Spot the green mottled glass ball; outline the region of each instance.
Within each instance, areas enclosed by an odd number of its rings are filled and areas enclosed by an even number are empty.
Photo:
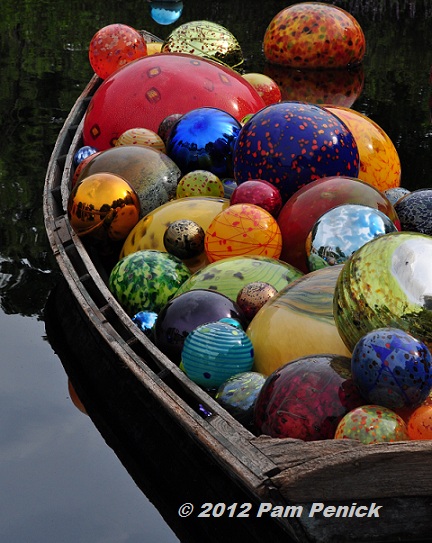
[[[176,257],[165,252],[154,250],[141,250],[126,256],[117,263],[111,272],[109,280],[109,288],[128,314],[133,317],[137,312],[146,310],[158,313],[162,308],[174,295],[180,286],[191,274],[188,268]]]

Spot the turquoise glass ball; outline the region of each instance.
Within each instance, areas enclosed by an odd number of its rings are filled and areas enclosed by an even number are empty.
[[[200,386],[209,389],[218,387],[229,378],[239,373],[251,370],[254,356],[253,345],[244,331],[227,323],[218,321],[200,325],[186,337],[182,352],[182,367],[189,378]]]

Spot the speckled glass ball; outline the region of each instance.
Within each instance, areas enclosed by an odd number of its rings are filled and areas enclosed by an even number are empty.
[[[185,372],[192,381],[207,389],[218,387],[227,379],[241,372],[250,371],[253,363],[253,346],[244,331],[223,322],[212,322],[199,326],[186,337],[182,352],[182,363]]]
[[[147,55],[147,48],[145,39],[136,29],[124,24],[110,24],[98,30],[92,38],[89,45],[89,61],[94,71],[100,78],[105,79],[120,67],[136,59]]]
[[[322,107],[312,104],[286,101],[268,106],[259,111],[242,127],[234,145],[234,177],[239,184],[251,179],[264,179],[279,189],[283,202],[287,201],[297,190],[311,182],[323,177],[338,176],[357,177],[359,170],[359,155],[356,142],[352,134],[340,119]]]
[[[428,404],[424,404],[426,405],[419,406],[411,415],[408,420],[408,424],[407,425],[409,438],[415,440],[432,440],[432,405]]]
[[[272,63],[298,68],[342,68],[360,63],[364,56],[366,48],[365,37],[361,27],[355,18],[349,13],[341,8],[320,2],[305,2],[292,5],[279,12],[271,21],[264,35],[264,53],[267,60]]]
[[[353,378],[362,395],[368,403],[384,406],[392,409],[410,406],[417,407],[428,397],[432,387],[432,359],[429,351],[425,344],[403,330],[388,327],[371,331],[361,338],[354,348],[352,355],[351,369]]]
[[[181,284],[191,276],[189,269],[178,259],[168,253],[152,250],[142,250],[124,257],[115,265],[110,274],[109,281],[109,288],[119,302],[130,316],[145,310],[158,313],[175,294]]]
[[[133,316],[132,320],[138,327],[147,337],[152,338],[153,332],[153,328],[157,318],[157,313],[150,311],[140,311]]]
[[[70,223],[74,231],[80,236],[84,236],[103,241],[120,241],[125,239],[140,219],[140,205],[138,197],[133,188],[123,177],[106,172],[102,172],[87,177],[75,185],[69,196],[67,210]]]
[[[209,171],[203,170],[194,170],[184,175],[177,184],[176,194],[177,198],[202,196],[219,197],[224,197],[224,186],[218,176]]]
[[[383,442],[391,442],[408,440],[407,426],[403,419],[393,411],[385,407],[374,405],[364,405],[356,408],[345,415],[339,423],[335,433],[335,439],[354,439],[359,441],[364,444],[371,444]]]
[[[234,116],[227,112],[214,107],[199,107],[184,114],[172,128],[166,142],[167,154],[179,167],[183,175],[194,170],[206,170],[221,178],[232,176],[232,157],[233,145],[239,133],[241,126]]]
[[[89,146],[81,146],[75,153],[73,157],[73,163],[74,167],[76,167],[84,160],[90,156],[98,152],[98,151],[95,147]]]
[[[240,290],[237,297],[237,303],[242,310],[248,320],[251,321],[256,314],[264,305],[270,299],[278,292],[273,286],[268,283],[260,281],[249,283]]]
[[[223,259],[209,264],[204,268],[196,272],[180,287],[178,294],[191,290],[200,289],[207,289],[216,291],[224,294],[235,302],[239,292],[246,284],[257,281],[262,281],[268,283],[279,291],[296,279],[304,275],[295,268],[276,259],[262,256],[241,256]]]
[[[323,106],[342,120],[346,125],[353,135],[357,145],[360,159],[360,169],[358,174],[358,178],[374,186],[381,191],[399,186],[401,179],[401,165],[398,153],[392,141],[385,131],[375,122],[365,115],[352,109],[340,106],[330,105]]]
[[[306,239],[305,247],[308,269],[312,271],[328,266],[343,264],[358,249],[369,241],[377,237],[397,230],[396,226],[385,214],[378,210],[368,206],[353,204],[343,204],[324,213],[317,221]]]
[[[207,256],[211,263],[228,257],[250,255],[259,255],[277,259],[280,255],[282,246],[282,239],[279,227],[274,217],[262,208],[252,204],[237,204],[231,205],[216,216],[206,230],[204,243]]]
[[[287,437],[311,441],[333,438],[337,425],[344,415],[364,402],[351,379],[349,358],[337,355],[323,354],[298,359],[281,367],[268,377],[257,399],[255,409],[255,424],[261,433],[279,438]]]
[[[222,26],[216,23],[204,20],[198,20],[185,23],[177,27],[167,36],[162,46],[162,52],[167,53],[187,53],[220,63],[233,69],[239,68],[244,62],[243,54],[239,43],[232,33]]]
[[[232,415],[232,416],[246,427],[250,429],[253,425],[254,409],[257,398],[265,381],[265,376],[257,372],[243,372],[231,377],[221,384],[217,391],[215,398],[218,403]]]
[[[205,233],[202,227],[194,221],[187,219],[183,219],[172,222],[168,227],[165,232],[163,239],[164,246],[167,251],[182,260],[193,258],[201,254],[204,250],[204,239]]]
[[[410,190],[403,187],[395,187],[384,190],[384,194],[389,201],[393,206],[403,197],[410,193],[411,191]]]
[[[218,292],[202,289],[197,289],[173,297],[162,309],[159,313],[154,330],[154,341],[157,347],[175,363],[179,365],[181,358],[181,352],[186,338],[194,329],[203,324],[224,319],[230,319],[238,324],[241,329],[246,326],[247,322],[241,310],[235,302],[226,296]]]
[[[273,217],[277,218],[282,206],[282,199],[279,190],[272,184],[267,181],[260,179],[246,181],[237,186],[237,187],[232,194],[230,200],[231,205],[242,203],[250,203],[261,207],[270,213]]]
[[[145,128],[131,128],[122,133],[116,141],[114,146],[131,145],[143,145],[151,147],[163,153],[166,153],[165,143],[157,133],[152,130]]]
[[[397,201],[394,206],[395,210],[398,215],[401,225],[401,229],[405,231],[417,232],[431,236],[432,234],[432,189],[425,188],[413,191]]]
[[[431,350],[432,342],[432,311],[430,301],[432,297],[432,237],[414,232],[396,232],[375,238],[356,251],[342,267],[335,289],[333,314],[340,336],[351,351],[359,340],[367,333],[379,328],[392,327],[400,328],[426,344]]]

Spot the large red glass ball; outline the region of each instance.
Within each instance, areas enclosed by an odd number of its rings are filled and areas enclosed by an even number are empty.
[[[135,29],[125,24],[110,24],[98,30],[93,37],[89,46],[89,60],[92,67],[96,74],[103,79],[105,79],[120,67],[136,59],[147,55],[147,47],[146,42],[142,35]]]
[[[305,245],[307,236],[318,219],[326,212],[342,204],[353,204],[366,205],[379,210],[389,217],[398,229],[400,229],[400,222],[394,208],[386,197],[378,189],[367,183],[356,178],[336,176],[316,180],[297,191],[285,204],[279,214],[277,220],[282,233],[283,245],[280,259],[289,263],[305,273],[308,273],[307,258]]]
[[[120,135],[127,130],[138,126],[157,132],[162,121],[171,114],[183,114],[197,108],[206,106],[218,108],[229,113],[240,122],[246,114],[254,113],[263,108],[265,104],[256,90],[238,73],[213,61],[203,59],[190,54],[172,53],[163,53],[145,57],[128,64],[105,80],[93,96],[84,120],[83,137],[85,144],[93,146],[100,150],[113,146]]]

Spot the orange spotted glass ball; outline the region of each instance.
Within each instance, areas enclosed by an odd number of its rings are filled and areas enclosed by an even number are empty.
[[[253,204],[234,204],[222,211],[213,219],[206,232],[204,243],[208,261],[213,262],[230,257],[252,255],[259,255],[278,259],[282,248],[282,236],[276,220],[271,214],[262,208]]]
[[[271,21],[265,33],[263,41],[265,58],[270,62],[295,68],[342,68],[359,64],[363,59],[366,49],[366,42],[362,28],[354,17],[342,8],[318,2],[305,2],[292,5],[279,12]]]
[[[408,434],[411,440],[432,440],[432,405],[427,402],[426,403],[417,408],[411,415],[408,420]]]
[[[92,67],[95,72],[100,78],[105,79],[119,68],[136,59],[147,55],[147,46],[144,38],[136,29],[124,24],[110,24],[98,30],[93,37],[89,46],[89,60]]]

